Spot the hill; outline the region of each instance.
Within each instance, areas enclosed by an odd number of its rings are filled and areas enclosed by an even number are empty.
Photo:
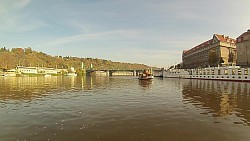
[[[110,60],[99,59],[95,58],[84,58],[65,56],[67,57],[59,56],[54,56],[48,55],[42,52],[38,52],[31,49],[30,47],[26,48],[13,48],[10,50],[3,47],[4,48],[0,48],[0,69],[4,69],[3,70],[16,68],[16,66],[34,66],[43,67],[62,68],[66,69],[64,68],[70,69],[68,68],[73,67],[77,70],[80,70],[82,66],[82,62],[84,64],[84,68],[86,69],[90,69],[90,65],[92,64],[94,69],[98,70],[103,69],[110,69],[108,70],[115,69],[146,69],[151,67],[146,65],[140,64],[124,63],[118,62],[114,62]]]

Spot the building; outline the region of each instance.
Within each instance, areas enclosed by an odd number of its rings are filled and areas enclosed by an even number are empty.
[[[68,70],[66,69],[56,69],[58,75],[59,74],[67,74],[68,72]]]
[[[62,71],[67,72],[67,69],[56,69],[52,68],[40,67],[29,67],[17,66],[16,71],[16,73],[21,74],[34,74],[43,75],[47,74],[56,75],[61,73]]]
[[[38,71],[37,67],[27,67],[17,66],[16,71],[17,73],[24,74],[37,74],[38,72]]]
[[[236,63],[236,45],[235,47],[236,40],[224,35],[215,34],[214,33],[213,38],[198,45],[189,50],[184,50],[182,55],[183,67],[186,68],[200,68],[212,66],[216,66],[219,64],[225,65],[234,64]],[[232,55],[231,61],[229,58],[229,54],[233,54]]]
[[[49,74],[56,75],[57,74],[57,70],[53,68],[46,68],[40,67],[42,68],[38,68],[38,72],[42,74]]]
[[[236,43],[237,55],[237,65],[244,67],[249,67],[250,65],[250,30],[247,30],[247,32],[245,32],[236,39]]]

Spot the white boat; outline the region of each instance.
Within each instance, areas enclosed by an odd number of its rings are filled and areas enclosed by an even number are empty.
[[[50,74],[46,74],[43,76],[48,77],[53,76]]]
[[[75,73],[68,73],[67,76],[77,76],[77,74]]]
[[[2,76],[11,77],[15,77],[16,75],[16,70],[14,69],[10,69],[12,70],[8,70],[5,72],[3,72]]]
[[[152,76],[157,77],[163,77],[163,70],[159,70],[161,71],[154,71],[154,75]]]
[[[163,72],[163,77],[170,78],[176,78],[193,79],[197,79],[216,80],[222,80],[233,81],[250,82],[250,68],[229,67],[213,67],[215,68],[211,68],[193,69],[174,69],[168,70]]]

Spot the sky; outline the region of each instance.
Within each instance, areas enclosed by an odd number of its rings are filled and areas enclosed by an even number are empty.
[[[87,57],[104,59],[121,62],[136,63],[144,64],[156,67],[167,67],[181,62],[182,51],[193,47],[212,38],[213,34],[223,34],[235,38],[250,28],[250,0],[167,0],[0,0],[0,47],[12,48],[21,47],[23,48],[30,47],[34,50],[43,52],[50,55],[54,56],[58,55],[63,56]]]

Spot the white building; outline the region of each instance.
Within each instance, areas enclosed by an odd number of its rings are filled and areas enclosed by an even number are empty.
[[[38,68],[36,67],[27,67],[17,66],[16,71],[17,73],[26,74],[38,74]]]
[[[42,74],[57,74],[57,70],[53,68],[38,68],[38,72]]]

